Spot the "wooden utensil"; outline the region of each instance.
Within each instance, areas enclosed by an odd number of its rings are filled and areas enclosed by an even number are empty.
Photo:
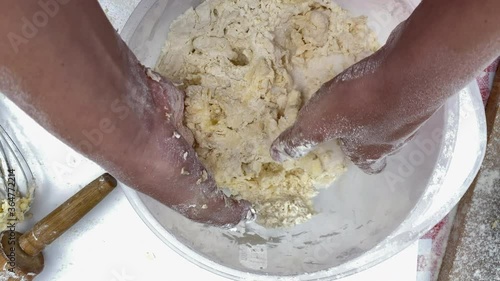
[[[10,281],[19,280],[23,280],[30,281],[43,270],[44,264],[44,259],[41,251],[82,218],[110,193],[117,186],[117,181],[110,174],[103,174],[78,192],[40,221],[29,231],[24,234],[17,232],[13,228],[0,233],[0,280],[6,280]]]

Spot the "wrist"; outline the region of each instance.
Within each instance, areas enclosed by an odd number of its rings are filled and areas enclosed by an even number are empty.
[[[103,166],[112,165],[113,167],[126,166],[122,163],[133,162],[137,160],[141,150],[144,150],[144,145],[150,138],[155,126],[154,121],[156,112],[151,94],[151,90],[147,85],[147,78],[143,68],[131,53],[124,52],[123,60],[112,63],[117,66],[108,71],[100,86],[88,90],[98,94],[92,105],[96,107],[92,111],[82,115],[83,119],[87,119],[86,131],[79,128],[82,140],[85,144],[83,148],[91,148],[82,152]],[[127,59],[131,63],[124,63]]]

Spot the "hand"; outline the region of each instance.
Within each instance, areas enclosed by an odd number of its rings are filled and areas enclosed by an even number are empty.
[[[277,161],[284,161],[290,158],[296,158],[304,156],[318,144],[333,139],[339,139],[342,148],[346,155],[361,169],[370,174],[377,173],[383,170],[386,164],[386,157],[394,153],[408,142],[419,128],[440,106],[444,99],[436,98],[451,95],[445,89],[443,93],[436,93],[433,98],[422,98],[424,94],[432,90],[429,85],[423,84],[409,88],[401,71],[406,67],[404,63],[394,67],[392,56],[398,48],[398,40],[405,27],[405,22],[393,32],[386,45],[376,53],[349,68],[330,81],[324,84],[320,89],[301,110],[295,124],[280,135],[273,143],[271,149],[271,156]]]
[[[147,75],[147,88],[152,97],[152,105],[142,105],[146,108],[153,108],[146,122],[147,137],[139,140],[129,139],[118,145],[125,147],[134,147],[125,160],[118,164],[117,170],[124,170],[124,177],[129,185],[149,195],[194,221],[220,226],[232,226],[244,219],[248,219],[253,216],[249,202],[226,197],[222,191],[218,190],[214,179],[199,161],[192,146],[193,140],[192,132],[182,125],[184,105],[184,93],[179,90],[167,80],[151,70],[144,70]]]

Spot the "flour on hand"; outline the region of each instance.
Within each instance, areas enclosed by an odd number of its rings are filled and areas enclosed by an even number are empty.
[[[294,122],[300,109],[322,84],[330,80],[349,66],[371,54],[379,48],[374,33],[368,28],[364,17],[354,17],[331,1],[311,0],[209,0],[194,9],[190,9],[172,23],[170,33],[161,57],[156,67],[157,71],[180,86],[186,93],[185,125],[193,131],[196,140],[195,149],[201,161],[213,175],[219,187],[229,189],[231,193],[254,204],[258,215],[258,223],[268,227],[286,227],[305,222],[315,213],[311,199],[317,194],[317,187],[328,185],[345,170],[345,158],[336,141],[323,144],[301,159],[280,164],[273,161],[269,153],[269,149],[274,139]]]

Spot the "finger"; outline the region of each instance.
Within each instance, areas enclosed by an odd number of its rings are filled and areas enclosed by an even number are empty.
[[[184,107],[184,93],[178,89],[171,83],[157,73],[148,68],[146,71],[148,77],[152,96],[156,107],[163,116],[164,119],[173,124],[188,143],[192,146],[194,142],[194,137],[191,131],[183,125]]]
[[[305,155],[315,148],[318,144],[341,137],[350,131],[352,120],[344,118],[345,115],[346,105],[351,105],[350,95],[344,94],[350,87],[346,84],[333,79],[326,83],[317,91],[300,111],[296,121],[292,127],[284,131],[273,143],[270,150],[271,156],[275,161],[282,162],[286,160],[299,158]],[[352,116],[354,120],[360,116]]]
[[[188,208],[185,213],[186,216],[191,219],[198,222],[218,226],[231,227],[242,221],[253,220],[255,214],[250,203],[245,200],[238,200],[232,197],[228,197],[221,190],[215,190],[208,196],[202,199],[199,199],[195,207]]]
[[[152,96],[157,108],[166,110],[167,116],[172,121],[176,124],[182,122],[184,110],[184,100],[185,96],[183,92],[176,87],[169,81],[163,77],[158,73],[154,71],[147,67],[145,70],[148,80],[147,80]]]
[[[183,215],[195,221],[212,225],[223,226],[232,226],[247,218],[252,212],[250,203],[246,201],[239,201],[234,198],[226,196],[222,191],[218,189],[214,179],[209,172],[198,159],[194,150],[182,136],[171,126],[165,125],[165,132],[159,135],[155,142],[161,145],[159,151],[165,151],[164,157],[153,156],[149,159],[159,159],[158,164],[151,173],[153,175],[166,175],[157,179],[151,179],[155,182],[152,185],[155,189],[153,196]]]
[[[322,98],[323,94],[319,93],[300,111],[298,118],[293,126],[284,131],[272,144],[270,151],[271,156],[275,161],[282,162],[291,159],[296,159],[306,155],[319,144],[332,139],[339,137],[339,133],[337,125],[341,125],[336,121],[336,116],[334,115],[335,109],[328,107],[327,103]]]
[[[385,168],[387,164],[387,160],[385,156],[383,158],[375,160],[365,160],[361,162],[355,163],[356,165],[357,166],[367,174],[371,175],[381,173]]]
[[[391,152],[395,147],[392,145],[383,144],[381,145],[360,145],[356,140],[350,139],[340,139],[340,145],[345,154],[355,165],[368,174],[377,174],[381,172],[386,168],[387,162],[386,158]]]
[[[249,202],[244,200],[238,200],[233,197],[226,196],[222,191],[217,188],[214,179],[204,169],[200,174],[187,177],[181,184],[186,184],[186,186],[182,186],[179,196],[183,197],[182,202],[173,206],[178,212],[195,221],[202,223],[218,226],[226,226],[230,227],[235,225],[244,220],[251,219],[254,213]]]
[[[285,131],[272,143],[270,151],[271,156],[275,161],[282,162],[291,159],[296,159],[304,156],[314,149],[319,144],[332,139],[336,137],[335,131],[320,123],[319,122],[314,125],[304,128],[303,121],[298,121],[295,125]]]
[[[305,135],[306,133],[296,126],[294,126],[284,131],[273,143],[270,150],[271,156],[275,161],[282,162],[290,159],[294,159],[299,158],[305,155],[311,151],[318,143],[323,141],[323,138],[319,138],[313,141],[309,136]]]

